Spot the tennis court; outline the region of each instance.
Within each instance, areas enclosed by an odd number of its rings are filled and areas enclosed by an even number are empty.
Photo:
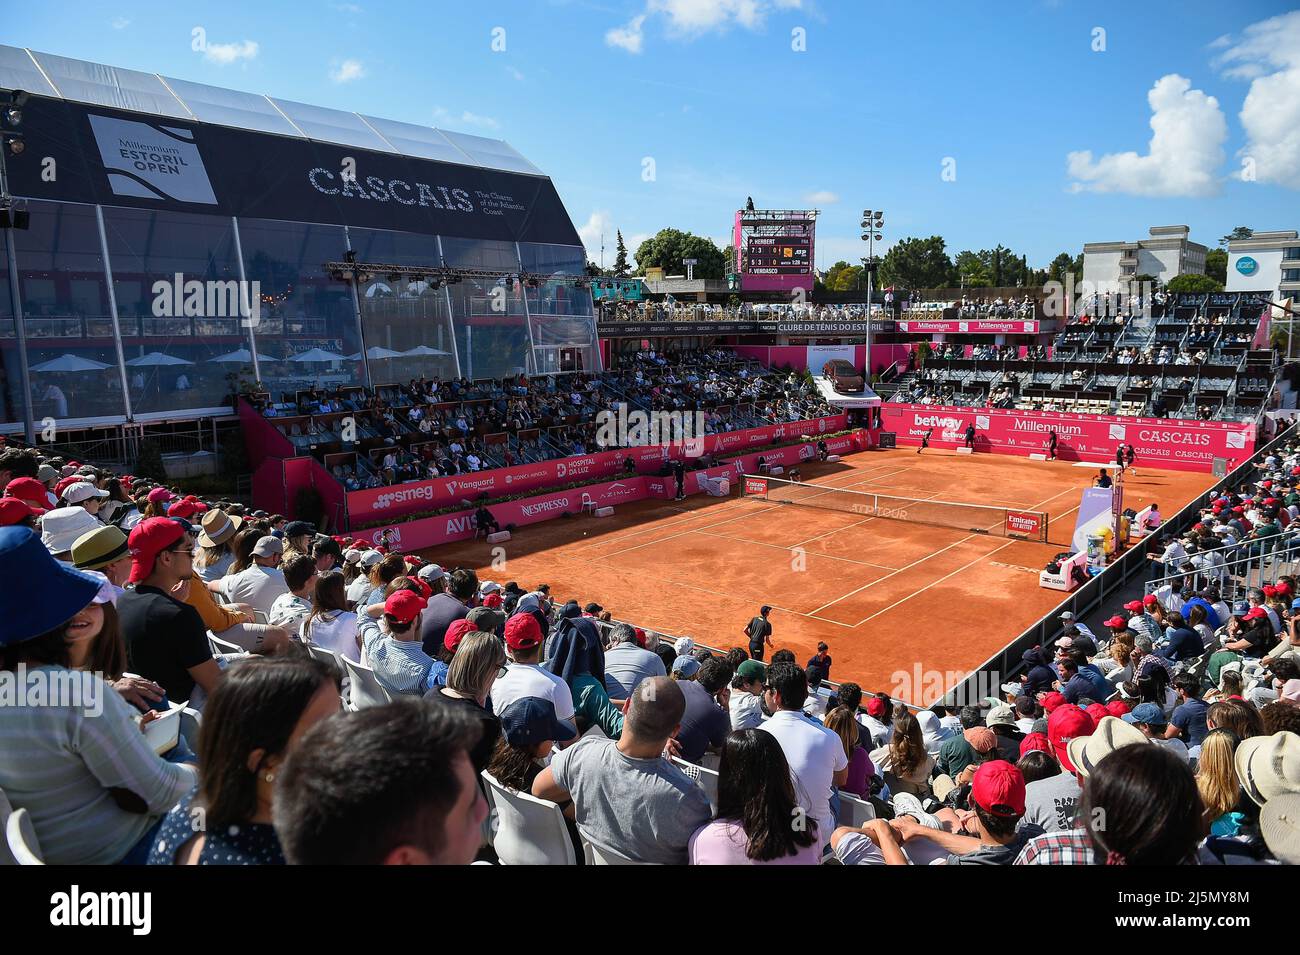
[[[727,501],[697,496],[682,502],[648,501],[618,508],[614,518],[579,517],[521,528],[492,567],[492,550],[482,541],[439,548],[426,554],[446,567],[473,566],[484,580],[517,581],[525,589],[549,582],[553,598],[598,602],[618,618],[722,648],[745,644],[741,630],[762,604],[770,604],[775,646],[794,649],[801,665],[824,639],[834,660],[831,678],[907,695],[896,674],[952,685],[1061,601],[1063,594],[1038,587],[1038,573],[1053,555],[1068,548],[1082,489],[1091,485],[1096,472],[1061,462],[1038,462],[1015,457],[904,449],[855,454],[836,464],[803,464],[804,485],[923,501],[966,503],[988,508],[1047,513],[1047,542],[1010,538],[967,526],[951,527],[829,508],[734,496]],[[1136,510],[1154,501],[1170,515],[1215,482],[1211,475],[1143,469],[1126,480],[1125,506]]]

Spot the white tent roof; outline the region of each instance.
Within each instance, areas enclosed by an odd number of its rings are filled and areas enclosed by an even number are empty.
[[[179,79],[8,46],[0,45],[0,88],[25,90],[31,93],[83,103],[360,148],[487,169],[542,176],[542,171],[504,141],[311,105]]]

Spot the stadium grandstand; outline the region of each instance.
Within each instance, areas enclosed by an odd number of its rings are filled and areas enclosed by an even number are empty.
[[[1300,447],[1299,366],[1284,364],[1270,338],[1273,299],[1265,292],[1088,296],[1058,315],[1046,289],[882,289],[873,300],[772,301],[812,283],[813,210],[740,210],[733,221],[738,270],[755,274],[747,301],[682,303],[625,279],[590,275],[582,242],[551,179],[505,142],[0,46],[0,94],[23,113],[26,148],[7,158],[0,369],[0,865],[396,864],[1269,865],[1300,863]],[[48,182],[22,154],[54,156],[65,173]]]

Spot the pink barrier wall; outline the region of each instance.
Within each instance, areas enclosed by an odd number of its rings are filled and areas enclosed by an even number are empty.
[[[494,505],[489,509],[503,527],[512,524],[522,526],[559,517],[566,513],[576,513],[582,509],[584,494],[598,506],[610,506],[650,498],[672,498],[676,485],[671,477],[637,476]],[[473,508],[458,512],[354,532],[355,537],[377,543],[385,530],[389,532],[394,546],[409,552],[474,538]],[[687,472],[683,488],[688,495],[704,492],[704,479],[726,475],[732,478],[733,492],[739,475],[757,468],[757,457],[764,456],[770,464],[790,465],[816,456],[815,442],[753,453],[704,471]],[[869,444],[866,432],[858,432],[826,440],[830,453],[846,454],[865,449]]]
[[[804,435],[838,431],[845,427],[847,417],[842,414],[811,420],[704,436],[698,444],[669,446],[657,445],[597,453],[418,482],[346,492],[347,508],[352,523],[364,523],[376,518],[385,519],[471,501],[485,493],[492,497],[555,486],[573,481],[621,474],[625,460],[630,456],[636,463],[638,472],[658,471],[665,460],[697,457],[701,454],[735,450]]]
[[[1138,465],[1210,473],[1214,457],[1240,461],[1254,453],[1255,425],[1246,423],[1127,417],[910,404],[884,404],[882,411],[883,431],[896,432],[899,445],[918,445],[926,432],[933,429],[930,446],[943,449],[964,446],[964,430],[973,422],[976,428],[976,451],[1026,455],[1045,452],[1052,429],[1058,434],[1058,458],[1069,461],[1086,460],[1113,462],[1117,444],[1133,445]]]
[[[740,357],[751,358],[770,368],[789,366],[798,371],[811,370],[814,375],[820,375],[822,368],[809,369],[807,361],[808,346],[747,346],[739,345],[732,348]],[[906,363],[908,353],[914,349],[915,343],[872,343],[872,361],[875,368],[892,363]],[[855,345],[854,350],[854,364],[859,369],[865,368],[866,352],[865,345]]]

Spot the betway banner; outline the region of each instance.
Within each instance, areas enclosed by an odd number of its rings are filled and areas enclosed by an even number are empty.
[[[1057,457],[1069,461],[1098,461],[1098,466],[1113,462],[1117,445],[1133,445],[1138,465],[1210,473],[1215,457],[1239,462],[1253,453],[1255,445],[1255,425],[1242,423],[1146,418],[888,403],[882,406],[883,430],[897,433],[899,443],[915,445],[931,430],[930,447],[953,448],[964,444],[967,425],[974,424],[976,431],[976,451],[1027,455],[1046,451],[1052,430],[1058,435]]]
[[[623,473],[625,460],[631,456],[639,473],[657,472],[665,461],[694,458],[707,453],[730,452],[786,440],[843,430],[846,420],[845,414],[816,419],[708,435],[693,446],[677,445],[656,445],[604,452],[430,480],[348,492],[347,505],[350,520],[356,524],[445,507],[475,500],[482,494],[496,497]]]
[[[670,499],[676,494],[672,477],[636,476],[565,491],[554,492],[491,506],[490,510],[500,524],[523,526],[560,517],[566,513],[579,513],[584,507],[584,496],[598,507],[625,504],[649,498]],[[474,538],[473,508],[455,513],[355,532],[354,536],[377,544],[385,531],[389,532],[393,545],[407,553]],[[703,493],[703,478],[730,477],[735,488],[741,475],[756,468],[758,457],[763,456],[767,462],[787,467],[814,458],[818,452],[814,442],[744,456],[723,466],[687,473],[683,491],[688,495]],[[827,440],[828,452],[842,455],[865,449],[870,445],[866,431],[860,431]]]
[[[1040,322],[1029,320],[972,320],[968,321],[952,320],[900,320],[897,325],[899,331],[907,333],[999,334],[1037,334],[1040,330]]]

